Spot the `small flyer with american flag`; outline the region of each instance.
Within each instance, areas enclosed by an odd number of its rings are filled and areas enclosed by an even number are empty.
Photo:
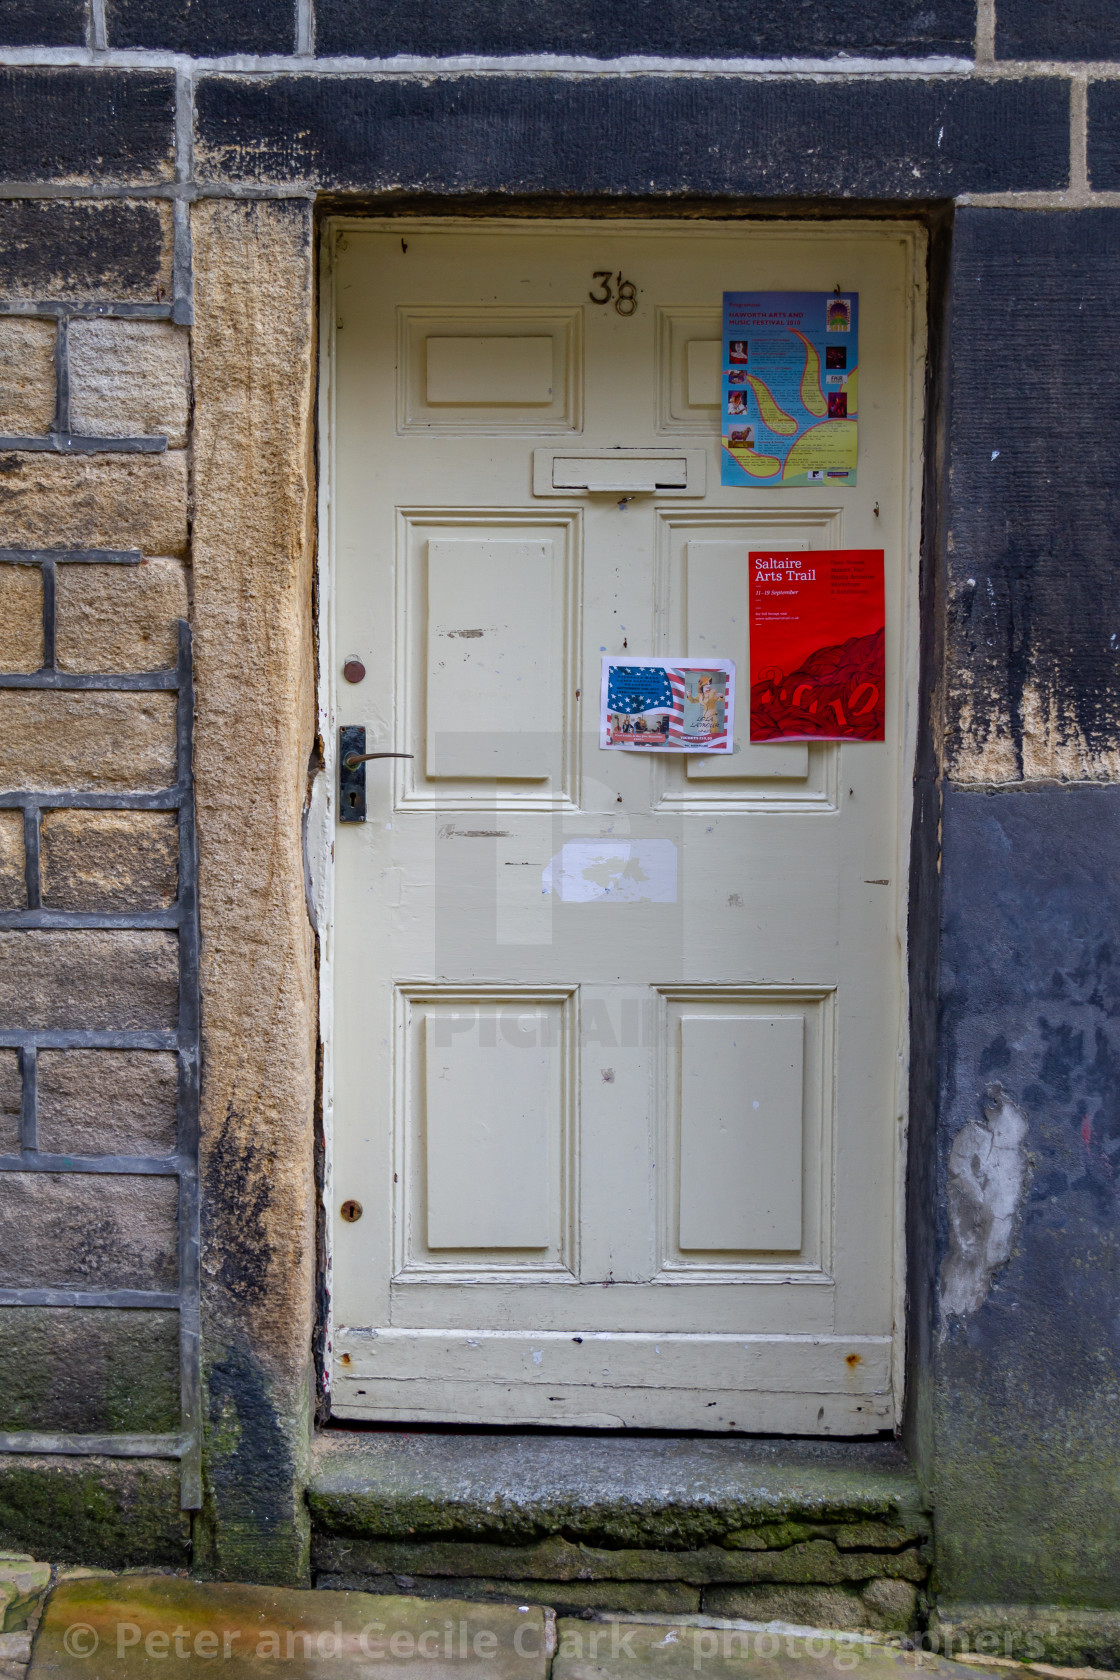
[[[603,658],[600,718],[600,747],[636,751],[712,753],[733,751],[735,664],[731,660],[664,659],[608,656]]]

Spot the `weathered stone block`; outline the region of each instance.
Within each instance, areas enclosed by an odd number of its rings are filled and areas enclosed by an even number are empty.
[[[0,1173],[0,1284],[4,1287],[72,1287],[86,1289],[120,1288],[170,1290],[177,1288],[177,1181],[173,1178],[76,1174]]]
[[[119,1154],[167,1154],[175,1151],[178,1079],[176,1056],[163,1052],[97,1050],[43,1051],[38,1058],[38,1129],[40,1149],[48,1153],[80,1155]]]
[[[197,77],[197,162],[200,179],[254,182],[313,182],[326,189],[462,194],[480,189],[505,193],[807,196],[908,198],[1066,186],[1069,172],[1069,82],[1058,76],[1015,78],[900,77],[827,79],[646,76],[387,79],[297,74],[267,78],[218,73]],[[616,137],[608,166],[590,136],[606,132]]]
[[[31,1635],[25,1631],[15,1631],[0,1634],[0,1680],[26,1680],[26,1665],[30,1659]]]
[[[132,1030],[175,1026],[178,1010],[178,951],[176,934],[160,930],[34,930],[22,931],[0,930],[0,1019],[10,1026]]]
[[[11,1049],[0,1049],[0,1153],[16,1153],[19,1148],[22,1100],[22,1084],[17,1050]]]
[[[865,1604],[875,1617],[874,1626],[887,1631],[906,1632],[914,1627],[917,1610],[917,1589],[911,1582],[895,1579],[878,1578],[872,1580],[863,1588],[862,1595]]]
[[[69,565],[58,569],[56,655],[59,668],[70,671],[119,673],[173,668],[177,658],[178,619],[189,617],[186,572],[180,560],[149,559],[136,566]]]
[[[10,1307],[0,1310],[0,1430],[100,1432],[170,1432],[179,1428],[179,1315],[171,1311]]]
[[[392,1595],[404,1591],[421,1599],[462,1600],[478,1603],[545,1604],[564,1613],[577,1613],[585,1610],[644,1611],[654,1613],[697,1613],[700,1605],[700,1589],[680,1582],[507,1580],[475,1577],[414,1577],[406,1575],[335,1575],[326,1573],[316,1576],[316,1588]]]
[[[762,1621],[776,1620],[803,1626],[851,1630],[873,1626],[873,1611],[864,1602],[860,1593],[850,1586],[794,1585],[755,1585],[751,1586],[715,1586],[704,1589],[703,1606],[705,1611],[717,1616]]]
[[[121,1568],[133,1566],[184,1568],[189,1562],[190,1518],[179,1509],[179,1466],[171,1461],[0,1455],[0,1545],[10,1545],[53,1560]]]
[[[291,0],[196,0],[190,5],[168,5],[162,0],[109,0],[106,9],[109,46],[115,47],[149,47],[202,56],[233,54],[291,54],[295,45],[295,8]]]
[[[505,1546],[488,1542],[366,1540],[321,1534],[313,1542],[313,1561],[317,1572],[344,1577],[486,1577],[497,1580],[551,1582],[665,1582],[698,1586],[739,1583],[843,1584],[888,1575],[924,1582],[927,1567],[914,1550],[891,1554],[840,1552],[827,1540],[764,1552],[713,1546],[663,1551],[629,1548],[593,1548],[553,1536],[533,1547]]]
[[[23,814],[20,810],[0,810],[0,909],[19,909],[26,907],[26,888],[24,867]]]
[[[747,1676],[780,1680],[807,1680],[810,1675],[851,1674],[855,1680],[899,1680],[900,1675],[915,1666],[929,1680],[960,1680],[958,1667],[924,1650],[917,1658],[902,1655],[886,1641],[852,1639],[851,1632],[798,1634],[766,1628],[685,1624],[673,1626],[663,1618],[654,1624],[604,1618],[557,1620],[557,1652],[552,1667],[552,1680],[626,1680],[630,1676],[661,1680],[745,1680]]]
[[[175,695],[164,692],[140,693],[0,690],[0,787],[5,789],[154,790],[173,785],[176,779]]]
[[[189,357],[187,332],[166,322],[91,319],[74,321],[69,330],[70,399],[73,431],[88,435],[108,437],[166,435],[172,448],[185,445],[189,410]]]
[[[42,582],[39,567],[0,565],[0,671],[7,673],[26,673],[38,670],[42,663],[43,638],[42,629]]]
[[[913,1523],[902,1526],[869,1521],[844,1524],[837,1527],[834,1534],[835,1543],[842,1550],[878,1550],[893,1551],[926,1538],[927,1530]]]
[[[182,555],[187,547],[187,463],[182,450],[153,455],[56,456],[48,453],[0,455],[0,520],[7,544],[14,547],[52,546],[138,548],[151,555]]]
[[[0,202],[0,296],[29,302],[48,297],[63,300],[105,298],[133,302],[160,302],[170,297],[172,280],[172,208],[168,202],[121,200],[14,199]],[[38,11],[42,0],[27,0]]]
[[[85,44],[85,7],[81,0],[8,0],[0,17],[0,43],[17,46],[46,45],[56,46]]]
[[[99,811],[67,809],[43,813],[41,833],[42,902],[48,907],[85,910],[102,909],[156,909],[171,906],[177,894],[178,868],[178,814],[174,811]]]
[[[52,321],[15,318],[0,319],[0,434],[12,436],[30,436],[47,433],[55,413],[55,380],[54,353],[56,330]]]
[[[602,7],[593,0],[571,0],[561,8],[540,0],[521,0],[513,7],[500,0],[477,0],[469,6],[448,5],[437,0],[418,0],[404,11],[369,5],[365,0],[318,0],[316,7],[316,49],[323,54],[572,54],[600,59],[633,54],[707,58],[716,40],[727,57],[793,56],[969,54],[975,19],[967,0],[941,0],[919,7],[893,0],[874,0],[853,9],[831,0],[814,6],[746,7],[737,0],[702,0],[684,7]]]
[[[111,1665],[115,1680],[152,1673],[157,1665],[148,1657],[150,1632],[163,1637],[178,1627],[189,1644],[178,1649],[188,1659],[175,1667],[192,1675],[219,1673],[241,1680],[257,1675],[292,1675],[303,1680],[330,1680],[340,1675],[410,1674],[438,1679],[461,1673],[468,1680],[546,1680],[549,1655],[543,1609],[449,1603],[436,1608],[403,1596],[376,1599],[273,1587],[195,1581],[171,1576],[133,1575],[122,1578],[89,1577],[64,1583],[51,1595],[36,1639],[35,1662],[55,1680],[87,1680],[88,1663],[67,1653],[66,1631],[76,1623],[86,1624],[98,1637],[101,1651],[115,1652],[118,1625],[129,1622],[140,1630],[139,1651]],[[154,1647],[159,1656],[175,1659],[176,1646],[168,1639],[166,1648]],[[223,1660],[223,1638],[229,1633],[229,1647]],[[208,1635],[209,1649],[197,1637],[204,1632]]]
[[[0,145],[7,179],[23,180],[110,181],[116,179],[156,181],[170,179],[174,168],[175,79],[172,71],[160,70],[13,66],[0,70]]]
[[[26,1622],[27,1615],[51,1583],[51,1564],[36,1561],[28,1557],[8,1557],[0,1554],[0,1592],[8,1595],[8,1603],[0,1623],[6,1631],[15,1629]]]

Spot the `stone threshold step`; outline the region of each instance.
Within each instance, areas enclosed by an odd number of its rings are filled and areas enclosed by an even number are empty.
[[[902,1450],[895,1443],[491,1433],[327,1430],[313,1444],[309,1497],[313,1527],[318,1533],[360,1537],[488,1540],[522,1547],[556,1534],[598,1546],[678,1549],[724,1543],[737,1532],[790,1521],[847,1525],[870,1521],[905,1528],[926,1528],[919,1486]]]
[[[313,1575],[320,1588],[480,1601],[543,1602],[566,1614],[600,1611],[706,1612],[904,1633],[916,1624],[928,1571],[928,1526],[915,1477],[894,1444],[678,1438],[332,1430],[315,1441],[310,1492]]]

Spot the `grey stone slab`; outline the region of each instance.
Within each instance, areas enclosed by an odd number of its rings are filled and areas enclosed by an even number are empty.
[[[437,1605],[413,1598],[196,1582],[173,1576],[90,1577],[61,1584],[50,1597],[33,1650],[30,1680],[126,1680],[151,1675],[161,1661],[184,1680],[220,1673],[228,1680],[258,1680],[288,1674],[295,1680],[335,1680],[340,1674],[369,1675],[409,1672],[436,1680],[545,1680],[551,1626],[541,1608],[442,1601]],[[72,1630],[78,1625],[84,1630],[77,1641]]]
[[[503,1435],[421,1435],[393,1432],[368,1433],[326,1430],[315,1442],[310,1495],[313,1523],[319,1532],[406,1540],[426,1536],[492,1539],[521,1546],[555,1533],[590,1543],[662,1549],[700,1546],[763,1523],[796,1516],[839,1523],[871,1519],[894,1524],[922,1509],[918,1486],[900,1449],[889,1443],[862,1444],[757,1442],[741,1440]]]
[[[558,1646],[551,1680],[696,1680],[697,1674],[716,1680],[801,1680],[851,1673],[861,1680],[897,1680],[918,1673],[929,1678],[963,1676],[972,1671],[924,1652],[908,1652],[850,1634],[821,1632],[775,1624],[771,1626],[696,1618],[684,1622],[653,1625],[605,1618],[594,1622],[560,1619],[557,1625]]]

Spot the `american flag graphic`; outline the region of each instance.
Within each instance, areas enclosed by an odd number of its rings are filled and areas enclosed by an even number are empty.
[[[622,734],[631,734],[631,721],[636,744],[645,744],[641,737],[658,736],[662,742],[695,744],[698,749],[720,747],[726,744],[725,673],[680,669],[668,664],[643,666],[613,665],[609,671],[607,709],[619,722]],[[705,693],[718,696],[718,707],[704,706]],[[687,700],[689,728],[685,729]],[[659,744],[657,740],[648,741],[651,746]]]

